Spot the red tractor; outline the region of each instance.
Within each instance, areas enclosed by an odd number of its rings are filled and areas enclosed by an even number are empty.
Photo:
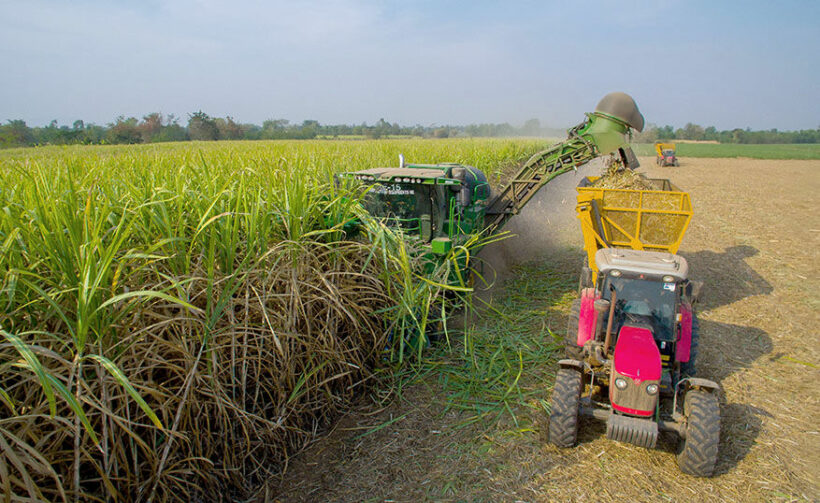
[[[549,429],[550,442],[560,447],[572,447],[576,442],[580,416],[587,416],[607,422],[607,438],[649,448],[655,447],[660,431],[676,432],[681,440],[677,463],[683,472],[697,476],[711,476],[717,460],[720,425],[720,416],[716,382],[694,377],[694,365],[698,347],[698,326],[694,308],[701,284],[689,280],[687,260],[675,254],[692,214],[688,195],[677,190],[666,180],[654,180],[660,191],[639,191],[579,187],[578,210],[584,232],[589,266],[584,267],[581,277],[580,298],[574,303],[566,337],[568,359],[561,360],[553,391]]]

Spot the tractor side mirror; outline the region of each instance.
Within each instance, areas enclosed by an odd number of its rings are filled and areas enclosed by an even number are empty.
[[[704,283],[701,281],[689,281],[687,287],[687,293],[692,303],[699,302],[702,291]]]

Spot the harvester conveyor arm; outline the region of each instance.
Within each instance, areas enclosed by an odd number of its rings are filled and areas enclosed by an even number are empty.
[[[569,171],[574,170],[599,156],[619,151],[624,162],[627,157],[623,149],[628,145],[626,135],[631,128],[641,131],[644,125],[644,120],[632,98],[624,93],[611,93],[603,98],[593,114],[587,114],[587,121],[570,129],[566,140],[536,154],[528,160],[505,188],[489,203],[485,220],[486,233],[490,235],[498,231],[532,199],[538,190],[554,178]]]

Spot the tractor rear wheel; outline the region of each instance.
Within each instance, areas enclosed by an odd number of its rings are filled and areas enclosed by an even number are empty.
[[[565,337],[565,353],[567,357],[577,360],[581,360],[583,357],[583,348],[577,345],[577,341],[579,322],[581,299],[576,299],[572,301]]]
[[[690,352],[689,361],[680,363],[681,378],[691,377],[695,376],[696,368],[696,361],[699,345],[699,322],[696,314],[693,310],[692,317],[691,339],[690,348]]]
[[[720,412],[717,397],[708,391],[696,390],[690,390],[685,394],[684,411],[686,419],[686,437],[681,442],[680,450],[677,457],[679,468],[685,473],[699,477],[708,477],[713,474],[717,460],[720,428]]]
[[[576,369],[566,368],[561,368],[556,375],[551,401],[551,408],[549,420],[549,442],[557,446],[564,448],[572,447],[575,443],[577,438],[580,398],[583,373]]]

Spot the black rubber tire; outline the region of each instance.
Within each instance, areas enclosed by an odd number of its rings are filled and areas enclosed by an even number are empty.
[[[691,390],[686,393],[684,405],[684,411],[686,419],[686,438],[682,440],[677,458],[679,466],[682,472],[699,477],[708,477],[713,474],[717,460],[718,454],[720,427],[720,411],[717,397],[708,391],[696,390]]]
[[[549,442],[559,447],[566,448],[574,446],[577,439],[579,410],[580,406],[580,397],[582,385],[582,374],[578,369],[562,368],[557,373],[551,399],[551,411],[549,421]]]
[[[583,357],[583,348],[578,346],[577,345],[577,337],[579,322],[581,299],[576,299],[572,301],[569,317],[567,324],[567,329],[564,340],[565,352],[566,357],[577,360],[581,360]]]
[[[698,354],[699,344],[699,322],[696,314],[693,310],[692,317],[692,328],[690,350],[690,356],[689,361],[680,363],[681,378],[694,377],[696,372],[696,359]]]

